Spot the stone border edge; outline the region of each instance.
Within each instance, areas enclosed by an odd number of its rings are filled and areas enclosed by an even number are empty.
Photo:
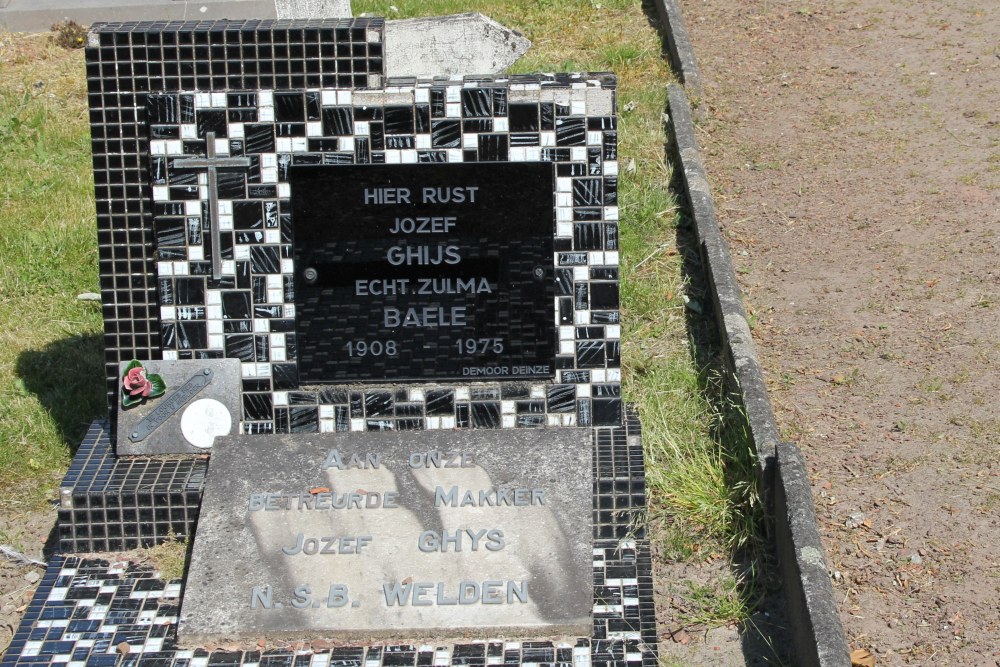
[[[701,76],[695,56],[679,5],[677,0],[654,0],[663,27],[666,45],[673,68],[692,96],[698,98],[703,94],[703,86]]]
[[[670,83],[667,88],[669,109],[670,149],[676,167],[682,169],[682,180],[694,221],[707,281],[711,289],[719,331],[727,362],[733,373],[735,387],[748,421],[760,466],[759,471],[766,496],[773,500],[775,543],[797,663],[803,667],[850,667],[849,650],[837,609],[817,525],[805,461],[797,445],[781,442],[748,323],[728,246],[721,232],[695,131],[687,96],[682,86]]]

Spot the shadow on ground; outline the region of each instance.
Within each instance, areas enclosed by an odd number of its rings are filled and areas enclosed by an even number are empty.
[[[74,454],[92,419],[107,413],[106,391],[101,335],[75,335],[55,341],[38,350],[28,350],[20,354],[16,363],[16,373],[22,380],[27,391],[33,393],[50,416],[58,429],[62,439]]]

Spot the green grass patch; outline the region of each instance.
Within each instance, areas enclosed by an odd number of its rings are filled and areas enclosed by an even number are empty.
[[[78,293],[97,290],[97,252],[82,51],[69,52],[50,44],[47,36],[0,36],[0,288],[0,507],[6,509],[35,508],[51,497],[88,422],[104,410],[100,337],[101,321],[99,304],[76,300]]]

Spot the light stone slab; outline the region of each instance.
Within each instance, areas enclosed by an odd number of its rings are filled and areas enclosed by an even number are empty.
[[[179,621],[178,638],[183,644],[304,638],[417,640],[468,637],[588,636],[592,630],[592,430],[571,428],[554,430],[258,435],[219,439],[212,456]]]
[[[490,74],[502,72],[519,59],[531,46],[531,42],[519,33],[500,24],[479,13],[467,13],[457,15],[387,21],[385,28],[385,45],[386,72],[388,76],[406,76],[425,77],[442,76],[457,77],[473,74]]]
[[[278,19],[343,18],[352,18],[351,0],[275,0],[275,11]]]

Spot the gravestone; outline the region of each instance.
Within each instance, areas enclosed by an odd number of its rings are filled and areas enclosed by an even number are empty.
[[[61,487],[60,545],[80,551],[148,546],[174,535],[194,536],[191,565],[183,585],[150,583],[129,569],[58,559],[38,614],[99,614],[80,656],[97,646],[156,653],[172,661],[202,659],[201,646],[237,642],[237,653],[216,652],[208,663],[260,664],[259,648],[293,640],[355,642],[352,648],[312,651],[316,664],[389,665],[550,662],[652,664],[656,663],[649,552],[642,525],[645,498],[638,422],[627,416],[621,398],[616,91],[612,74],[386,77],[384,23],[379,19],[107,24],[93,27],[87,51],[109,399],[117,431],[95,422]],[[232,428],[206,428],[187,439],[182,422],[216,378],[230,390]],[[135,397],[134,363],[166,378],[166,390]],[[181,429],[174,451],[148,440]],[[267,656],[291,667],[290,651]],[[37,658],[45,644],[19,647]],[[113,599],[144,602],[108,608]]]

